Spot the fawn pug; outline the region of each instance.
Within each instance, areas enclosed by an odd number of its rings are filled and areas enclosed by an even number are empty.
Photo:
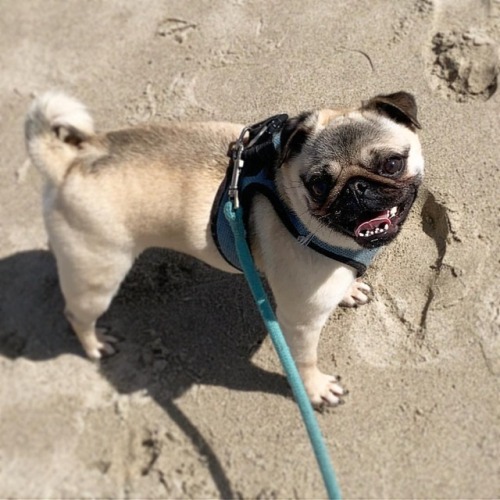
[[[190,255],[226,272],[239,272],[219,252],[211,228],[212,207],[228,165],[227,148],[238,139],[243,125],[221,122],[143,125],[105,133],[95,132],[92,118],[82,103],[62,93],[52,92],[35,99],[27,115],[25,133],[30,159],[44,175],[43,213],[51,247],[55,256],[65,304],[65,313],[88,356],[95,359],[114,352],[114,338],[96,327],[96,321],[108,308],[136,257],[148,247],[164,247]],[[413,95],[403,92],[373,97],[356,109],[327,109],[305,113],[287,120],[272,139],[276,153],[266,157],[266,168],[284,210],[292,214],[315,240],[353,256],[386,245],[397,236],[409,212],[422,179],[424,164],[418,134],[417,108]],[[247,234],[255,262],[269,283],[275,299],[278,318],[313,405],[336,405],[344,392],[336,378],[318,370],[317,349],[321,330],[333,309],[342,302],[351,305],[366,303],[369,287],[358,279],[354,260],[336,258],[295,238],[265,194],[256,193],[248,208]]]

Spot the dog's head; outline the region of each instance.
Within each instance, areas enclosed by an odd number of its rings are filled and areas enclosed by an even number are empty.
[[[362,247],[373,248],[387,244],[397,236],[415,199],[423,175],[424,163],[416,130],[420,126],[417,120],[417,109],[414,97],[404,91],[389,95],[379,95],[363,103],[358,110],[324,110],[302,114],[288,121],[281,135],[282,155],[276,174],[277,185],[281,195],[312,233],[318,234],[328,229],[349,237]]]

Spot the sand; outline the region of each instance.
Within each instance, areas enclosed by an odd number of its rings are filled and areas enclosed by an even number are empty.
[[[500,319],[499,300],[500,96],[496,90],[500,5],[499,0],[424,0],[286,1],[239,0],[144,2],[61,0],[6,1],[1,4],[0,17],[0,498],[323,498],[325,493],[304,429],[277,360],[242,278],[223,274],[183,255],[154,250],[142,256],[101,322],[122,338],[119,354],[96,365],[83,357],[81,348],[65,322],[54,260],[48,250],[40,209],[41,179],[27,161],[21,128],[32,95],[54,88],[64,89],[88,103],[100,130],[133,123],[173,120],[228,120],[250,124],[275,113],[356,104],[374,95],[405,89],[417,96],[427,171],[420,197],[399,240],[381,255],[366,276],[374,291],[372,301],[361,309],[334,311],[320,342],[320,363],[324,370],[340,374],[350,393],[344,406],[318,414],[345,498],[500,498]]]

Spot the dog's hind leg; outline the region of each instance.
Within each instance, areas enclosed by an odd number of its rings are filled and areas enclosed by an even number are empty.
[[[116,342],[115,338],[96,328],[96,321],[109,307],[112,300],[133,263],[134,257],[132,252],[125,252],[120,248],[101,248],[99,253],[84,251],[80,248],[76,259],[70,255],[62,255],[60,249],[56,249],[56,255],[61,286],[66,305],[65,312],[67,318],[78,337],[87,355],[93,359],[98,359],[105,355],[113,354],[115,350],[112,344]]]

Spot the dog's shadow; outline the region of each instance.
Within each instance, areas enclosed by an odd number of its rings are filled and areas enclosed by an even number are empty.
[[[201,434],[175,404],[175,399],[184,393],[193,383],[222,386],[241,391],[262,391],[289,397],[289,390],[283,375],[264,371],[253,364],[250,359],[265,338],[265,330],[242,277],[219,272],[189,257],[163,250],[150,250],[139,258],[114,300],[111,307],[98,323],[123,340],[119,344],[119,353],[101,362],[101,372],[121,394],[144,389],[159,403],[205,457],[221,496],[226,498],[234,496],[229,482],[218,460]],[[0,354],[12,359],[23,357],[33,360],[46,360],[68,353],[83,356],[83,352],[62,313],[64,307],[53,256],[48,251],[27,251],[0,260]]]

